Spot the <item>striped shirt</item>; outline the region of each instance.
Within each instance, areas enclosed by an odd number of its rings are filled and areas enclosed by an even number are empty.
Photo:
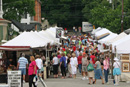
[[[18,61],[19,65],[19,69],[24,68],[26,68],[27,63],[28,65],[28,60],[24,57],[20,57]]]

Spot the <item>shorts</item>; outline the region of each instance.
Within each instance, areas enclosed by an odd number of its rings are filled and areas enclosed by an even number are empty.
[[[39,70],[38,68],[37,73],[38,74],[42,72],[40,68]]]
[[[82,66],[82,72],[89,72],[87,70],[87,66]]]
[[[19,70],[20,70],[22,75],[26,75],[26,68],[19,68]]]

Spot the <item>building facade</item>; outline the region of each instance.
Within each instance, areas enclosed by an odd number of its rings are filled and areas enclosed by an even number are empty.
[[[30,14],[26,14],[22,16],[24,17],[22,17],[20,23],[29,24],[27,25],[32,24],[36,24],[35,29],[36,30],[40,30],[41,28],[41,1],[39,0],[35,0],[35,9],[34,7],[35,11],[35,16],[30,16]],[[12,23],[11,28],[18,32],[20,32],[18,28],[19,27],[15,27],[17,26],[13,24]]]

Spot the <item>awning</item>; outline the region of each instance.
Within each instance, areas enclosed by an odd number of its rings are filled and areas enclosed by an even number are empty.
[[[13,51],[18,51],[21,50],[19,51],[24,50],[30,50],[30,46],[0,46],[0,50],[4,50]]]

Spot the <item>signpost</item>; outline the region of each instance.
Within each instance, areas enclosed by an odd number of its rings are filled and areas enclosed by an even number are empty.
[[[9,87],[21,87],[21,71],[8,71],[8,83]]]

